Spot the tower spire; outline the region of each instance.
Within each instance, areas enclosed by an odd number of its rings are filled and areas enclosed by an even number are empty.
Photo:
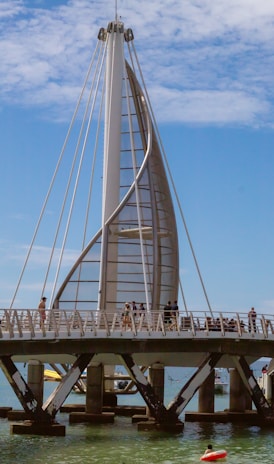
[[[118,11],[117,0],[115,0],[115,20],[117,23],[118,19]]]

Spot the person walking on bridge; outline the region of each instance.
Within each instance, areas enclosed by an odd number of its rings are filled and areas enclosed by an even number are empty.
[[[40,327],[42,327],[46,319],[46,302],[47,298],[46,297],[42,297],[39,303],[38,308],[40,315]]]
[[[164,310],[164,323],[166,324],[170,324],[171,322],[171,301],[167,301],[169,302],[165,305]]]

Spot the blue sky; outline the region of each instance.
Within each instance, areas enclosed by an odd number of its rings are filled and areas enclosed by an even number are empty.
[[[138,1],[120,0],[118,4],[118,12],[126,26],[134,30],[135,44],[149,94],[210,302],[213,310],[246,312],[253,305],[259,313],[274,314],[274,187],[273,182],[274,162],[273,87],[274,65],[274,2],[253,0],[178,0]],[[97,38],[99,28],[104,27],[115,17],[115,1],[67,0],[0,0],[0,145],[1,159],[0,205],[1,223],[0,246],[0,307],[9,306],[33,232],[80,90]],[[190,310],[203,309],[205,305],[199,293],[182,227],[178,223],[181,246],[181,276]],[[20,303],[24,307],[36,307],[42,283],[33,279]],[[37,259],[42,261],[47,232],[46,228]]]

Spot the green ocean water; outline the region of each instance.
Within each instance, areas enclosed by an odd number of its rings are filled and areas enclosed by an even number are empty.
[[[217,424],[193,423],[185,422],[184,432],[175,436],[161,432],[138,432],[136,425],[131,423],[131,419],[124,417],[116,417],[114,424],[105,425],[77,424],[69,424],[68,415],[62,413],[57,416],[58,421],[66,426],[66,437],[46,437],[11,435],[9,430],[10,424],[6,419],[0,419],[0,464],[36,464],[40,463],[47,464],[113,463],[126,464],[179,464],[198,463],[200,457],[208,443],[212,443],[214,449],[226,449],[228,453],[226,464],[269,463],[274,463],[274,429],[265,429],[255,426],[228,424]],[[166,382],[166,404],[179,391],[188,374],[184,369],[169,369],[169,378]],[[6,380],[0,373],[0,402],[2,406],[8,405],[16,408],[20,407],[18,401]],[[224,410],[228,404],[228,395],[215,396],[215,410]],[[129,396],[118,399],[121,404],[138,404],[142,402],[141,398]],[[85,402],[83,395],[70,394],[67,403]],[[192,411],[197,410],[197,397],[195,396],[188,405],[186,411]],[[46,395],[57,385],[47,383],[46,388]]]

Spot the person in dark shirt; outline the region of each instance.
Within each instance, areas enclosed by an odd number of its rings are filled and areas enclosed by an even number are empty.
[[[248,314],[248,322],[249,332],[256,332],[256,319],[257,315],[255,310],[254,307],[252,307]]]
[[[171,303],[169,300],[168,302],[164,308],[164,323],[169,324],[170,324],[171,320],[171,309],[172,311]]]

